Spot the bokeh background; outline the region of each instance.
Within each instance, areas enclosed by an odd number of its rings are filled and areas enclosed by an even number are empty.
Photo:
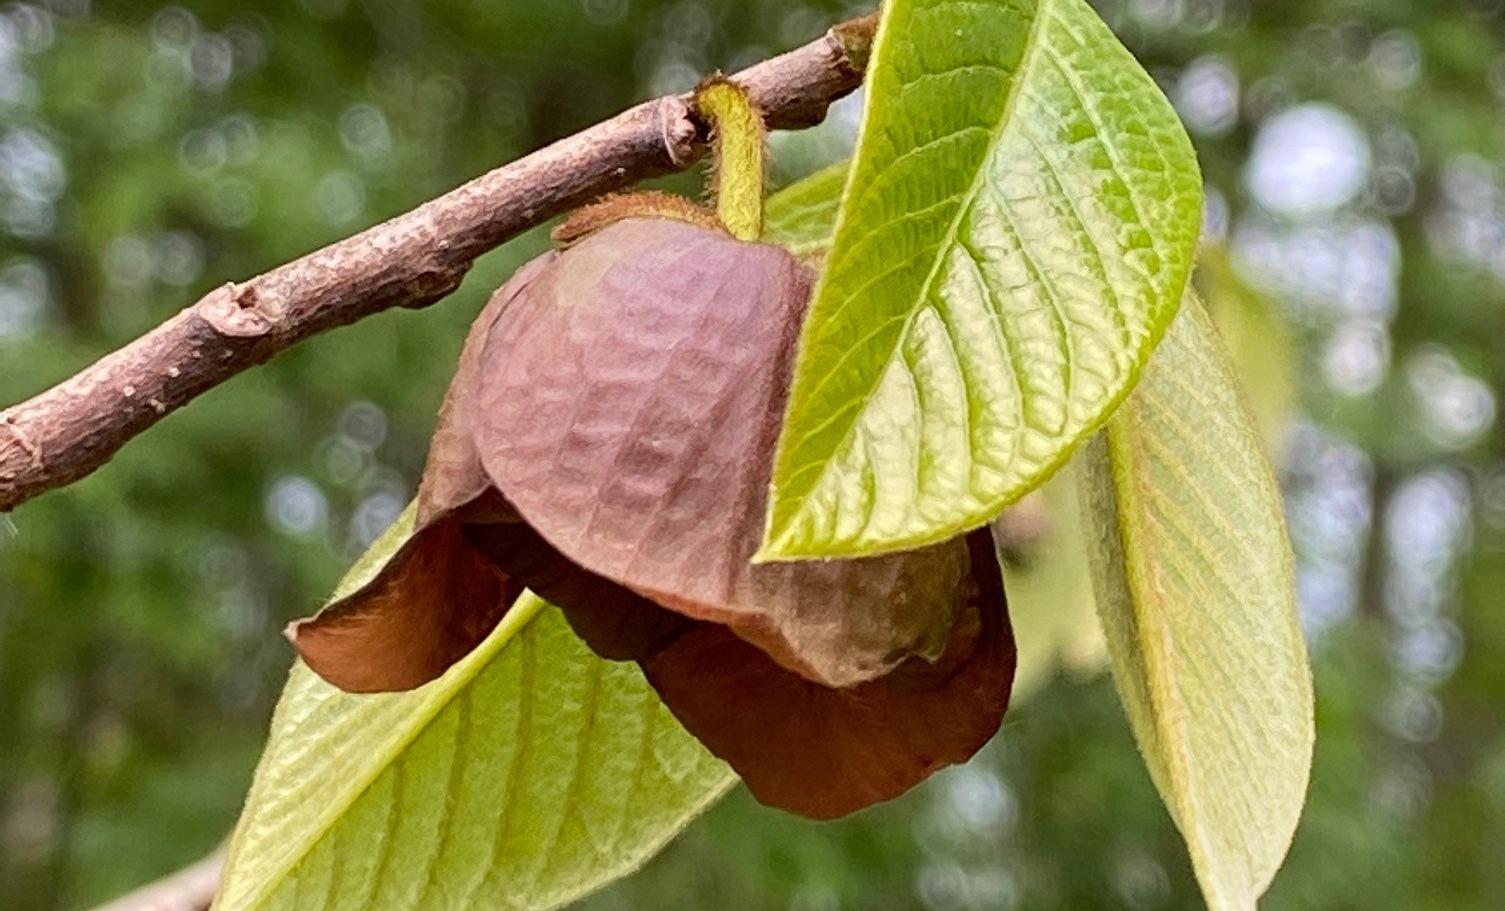
[[[1316,662],[1319,739],[1310,808],[1266,909],[1505,909],[1505,428],[1497,418],[1505,361],[1505,0],[1101,0],[1099,8],[1176,101],[1202,154],[1209,186],[1205,287],[1239,356],[1281,467],[1299,559],[1303,614]],[[650,94],[686,88],[710,68],[734,68],[809,39],[857,5],[769,0],[320,0],[126,2],[31,0],[0,5],[0,405],[29,395],[156,324],[218,283],[249,276],[378,221]],[[0,906],[17,911],[84,908],[204,855],[232,826],[291,655],[278,629],[308,611],[409,498],[465,327],[491,289],[546,240],[535,233],[484,259],[459,294],[428,312],[387,314],[312,342],[212,393],[137,441],[97,476],[0,517]],[[1071,911],[1200,908],[1182,847],[1140,764],[1091,635],[1067,510],[1049,513],[1048,536],[1011,569],[1032,653],[1028,691],[986,754],[897,802],[835,825],[813,825],[765,811],[739,793],[702,820],[642,874],[588,901],[594,911],[660,908]],[[861,107],[847,102],[817,132],[776,137],[777,177],[786,181],[846,154]]]

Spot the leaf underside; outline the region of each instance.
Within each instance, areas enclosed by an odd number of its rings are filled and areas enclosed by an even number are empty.
[[[1305,646],[1296,608],[1292,560],[1278,488],[1216,332],[1200,304],[1190,297],[1135,392],[1077,462],[1098,606],[1118,687],[1149,770],[1187,843],[1206,900],[1211,911],[1252,911],[1286,854],[1304,802],[1313,748],[1313,696]]]
[[[862,555],[920,546],[980,526],[1051,474],[1124,397],[1180,303],[1200,225],[1201,182],[1194,154],[1175,114],[1156,86],[1083,0],[891,0],[876,44],[864,128],[841,207],[834,245],[805,330],[775,471],[763,560]]]
[[[484,644],[439,680],[409,694],[350,696],[323,682],[301,664],[295,668],[275,715],[272,733],[232,844],[217,908],[221,911],[321,911],[376,908],[430,909],[497,908],[535,910],[557,908],[636,869],[735,783],[735,776],[675,723],[634,665],[608,662],[589,653],[554,608],[525,594]],[[349,591],[393,554],[412,527],[411,510],[354,570],[342,589]]]

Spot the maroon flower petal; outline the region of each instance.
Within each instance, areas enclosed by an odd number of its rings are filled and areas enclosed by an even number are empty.
[[[492,488],[475,449],[469,429],[471,401],[485,342],[497,318],[554,256],[550,254],[527,265],[493,297],[470,331],[456,375],[441,412],[420,492],[417,524],[412,536],[374,579],[353,593],[330,604],[314,618],[292,625],[287,633],[306,663],[321,677],[349,692],[408,691],[436,678],[487,636],[524,588],[473,547],[463,530],[466,521],[517,521],[499,498],[484,496]]]
[[[739,242],[723,233],[669,220],[629,219],[603,229],[552,260],[498,319],[487,343],[475,404],[475,439],[484,467],[507,499],[542,538],[587,572],[612,580],[688,617],[727,625],[786,667],[826,685],[849,686],[885,675],[914,655],[936,660],[946,648],[968,584],[965,547],[957,541],[901,555],[851,561],[752,566],[750,560],[762,536],[768,480],[798,335],[813,280],[812,273],[780,247]]]
[[[966,761],[997,732],[1008,702],[1016,661],[997,562],[988,531],[979,531],[969,537],[975,588],[944,655],[937,665],[911,658],[888,676],[850,689],[830,689],[783,669],[762,652],[720,625],[700,624],[660,654],[641,662],[649,680],[681,723],[714,753],[731,764],[760,802],[821,820],[840,816],[898,796],[944,766]]]
[[[304,661],[324,679],[346,691],[364,693],[409,690],[436,679],[486,637],[523,590],[465,542],[460,522],[449,518],[432,525],[410,539],[373,582],[351,596],[332,604],[314,618],[295,624],[288,632]]]
[[[418,522],[421,526],[474,502],[493,486],[483,467],[474,440],[475,409],[487,344],[499,319],[515,301],[556,258],[557,254],[549,252],[525,264],[492,297],[469,330],[454,378],[443,403],[420,486]]]
[[[543,599],[561,607],[572,628],[596,654],[611,660],[632,660],[656,654],[691,626],[692,622],[615,583],[581,569],[561,555],[526,524],[519,522],[466,526],[466,538],[494,564],[521,582]]]

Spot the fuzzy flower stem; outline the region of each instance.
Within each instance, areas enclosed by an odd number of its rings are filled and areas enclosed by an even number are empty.
[[[726,79],[718,77],[707,81],[695,93],[695,102],[698,113],[711,125],[714,160],[713,188],[717,214],[729,232],[741,240],[752,241],[762,237],[764,225],[764,203],[767,179],[766,127],[764,119],[745,89]]]

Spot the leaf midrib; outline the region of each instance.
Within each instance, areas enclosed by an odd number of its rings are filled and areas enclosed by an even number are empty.
[[[1153,629],[1158,640],[1167,636],[1145,609],[1144,580],[1147,569],[1131,558],[1131,541],[1139,539],[1126,506],[1134,488],[1148,485],[1140,482],[1135,469],[1137,461],[1123,454],[1126,445],[1119,437],[1126,431],[1119,422],[1130,423],[1130,416],[1124,415],[1108,425],[1106,454],[1109,461],[1108,470],[1116,501],[1113,505],[1131,611],[1150,683],[1147,691],[1150,720],[1164,749],[1166,772],[1172,779],[1173,815],[1197,862],[1193,871],[1207,894],[1220,895],[1219,884],[1202,881],[1204,864],[1210,855],[1199,817],[1182,797],[1196,787],[1192,759],[1178,711],[1166,701],[1155,684],[1158,679],[1175,690],[1177,675],[1171,659],[1158,648],[1145,647],[1149,640],[1148,630]]]
[[[1011,125],[1023,93],[1022,89],[1030,74],[1030,66],[1040,44],[1045,22],[1056,0],[1038,0],[1035,17],[1030,26],[1000,118],[954,217],[937,249],[935,260],[898,333],[894,348],[885,356],[883,369],[874,374],[881,377],[899,352],[915,318],[931,295],[946,262],[947,252],[955,247],[961,230],[986,182],[986,171]],[[816,481],[804,489],[811,490],[819,486],[837,462],[833,453],[838,453],[850,442],[881,383],[875,383],[846,414],[850,415],[849,423],[829,457],[821,464],[811,464],[791,474],[789,487],[799,487],[795,481],[815,471],[819,472]],[[833,415],[833,419],[806,432],[793,449],[803,448],[812,437],[840,418]],[[803,396],[807,399],[814,396],[835,373],[834,368]],[[836,236],[840,236],[845,217],[836,225]],[[862,150],[858,147],[853,160],[861,160]],[[842,302],[842,309],[851,303],[849,298]]]

